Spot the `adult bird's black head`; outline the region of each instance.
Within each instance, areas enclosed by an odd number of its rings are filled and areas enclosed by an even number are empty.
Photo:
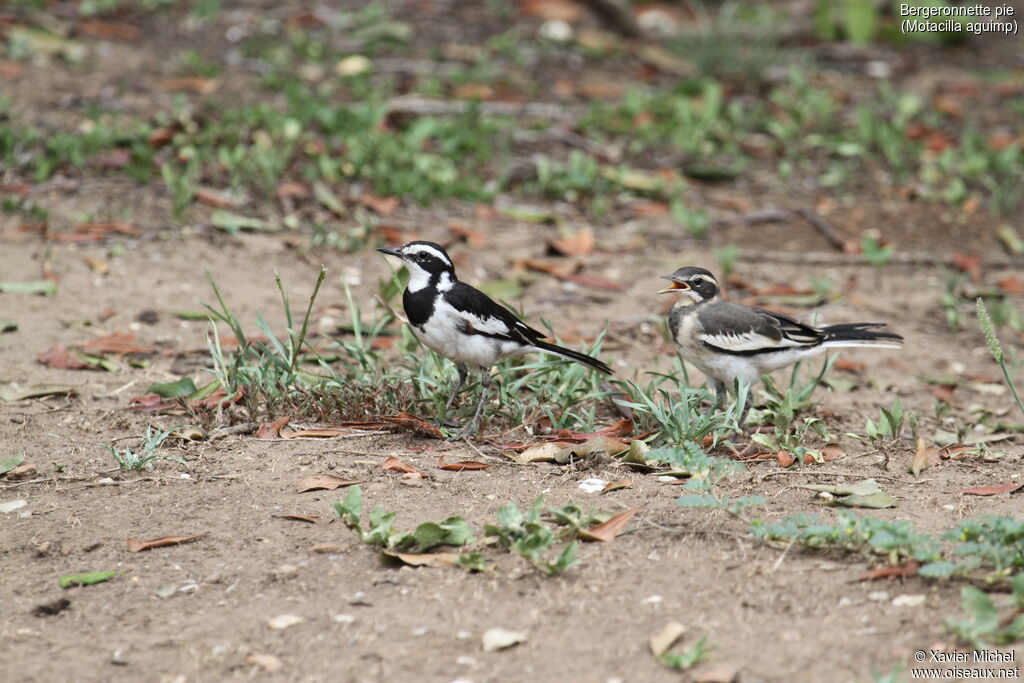
[[[671,284],[658,292],[684,295],[696,303],[712,300],[719,296],[720,290],[717,280],[711,272],[703,268],[697,267],[683,267],[675,271],[672,275],[662,276],[662,279],[670,280]]]
[[[400,258],[404,263],[410,274],[410,279],[408,287],[410,291],[417,291],[431,284],[435,286],[451,283],[456,281],[454,266],[450,258],[442,246],[428,241],[412,241],[401,247],[396,248],[388,247],[376,249],[383,254]]]

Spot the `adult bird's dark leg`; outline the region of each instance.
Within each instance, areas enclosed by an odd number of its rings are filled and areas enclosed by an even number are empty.
[[[486,400],[490,390],[492,381],[488,368],[480,368],[481,380],[481,394],[471,422],[455,436],[450,438],[450,440],[457,440],[469,435],[477,432],[483,406]]]
[[[445,405],[445,413],[446,417],[449,410],[455,401],[458,394],[461,390],[468,376],[468,367],[463,363],[457,363],[456,366],[458,374],[458,378],[455,386]]]

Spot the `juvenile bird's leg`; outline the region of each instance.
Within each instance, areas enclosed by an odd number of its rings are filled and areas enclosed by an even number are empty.
[[[481,394],[472,419],[470,423],[455,436],[450,438],[450,440],[457,440],[477,432],[482,409],[490,390],[492,381],[488,368],[481,368]]]
[[[721,408],[725,403],[727,399],[727,392],[725,383],[723,382],[709,377],[708,380],[715,392],[716,396],[716,400],[709,408],[705,410],[703,414],[706,415]]]
[[[751,408],[751,403],[749,396],[745,398],[743,407],[737,424],[740,430],[743,430],[745,420]]]

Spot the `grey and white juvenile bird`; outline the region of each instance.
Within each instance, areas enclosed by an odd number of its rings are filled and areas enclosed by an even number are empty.
[[[486,294],[458,280],[451,258],[439,244],[425,241],[413,241],[399,248],[378,248],[381,253],[400,258],[409,272],[410,278],[403,295],[404,310],[418,339],[431,349],[456,363],[459,378],[445,408],[450,408],[468,376],[468,369],[471,365],[479,370],[483,388],[472,421],[455,439],[475,431],[491,384],[489,368],[502,358],[537,351],[549,352],[589,366],[603,373],[611,374],[611,369],[603,362],[585,354],[544,341],[545,334],[526,325],[509,310],[490,299]]]
[[[738,378],[750,386],[762,376],[832,348],[868,346],[897,349],[902,348],[903,338],[897,334],[879,330],[885,323],[859,323],[839,324],[818,328],[800,322],[790,317],[763,309],[730,302],[722,298],[719,283],[710,271],[698,267],[684,267],[663,278],[672,283],[658,293],[676,293],[682,297],[671,309],[668,316],[669,328],[680,355],[703,372],[716,392],[716,406],[721,406],[727,398],[727,390]],[[749,400],[742,410],[739,425],[743,424],[750,407]]]

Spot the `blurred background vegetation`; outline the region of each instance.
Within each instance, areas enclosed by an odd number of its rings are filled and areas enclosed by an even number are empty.
[[[811,204],[822,217],[843,206],[893,200],[911,211],[929,204],[1000,220],[1020,214],[1024,129],[1024,83],[1020,42],[1012,36],[964,31],[964,18],[937,32],[902,33],[899,3],[873,0],[621,3],[609,0],[342,2],[233,2],[226,0],[9,0],[0,10],[0,179],[5,220],[46,222],[58,210],[34,188],[111,179],[130,183],[122,192],[149,194],[172,224],[202,224],[229,231],[304,227],[313,243],[352,249],[379,238],[379,224],[397,208],[504,213],[520,220],[557,221],[568,215],[609,226],[630,217],[665,216],[696,239],[705,236],[724,211],[744,215],[762,205]],[[94,210],[106,218],[135,218],[138,202],[116,200]],[[863,251],[860,238],[833,245]],[[946,6],[941,0],[919,0],[911,5]]]

